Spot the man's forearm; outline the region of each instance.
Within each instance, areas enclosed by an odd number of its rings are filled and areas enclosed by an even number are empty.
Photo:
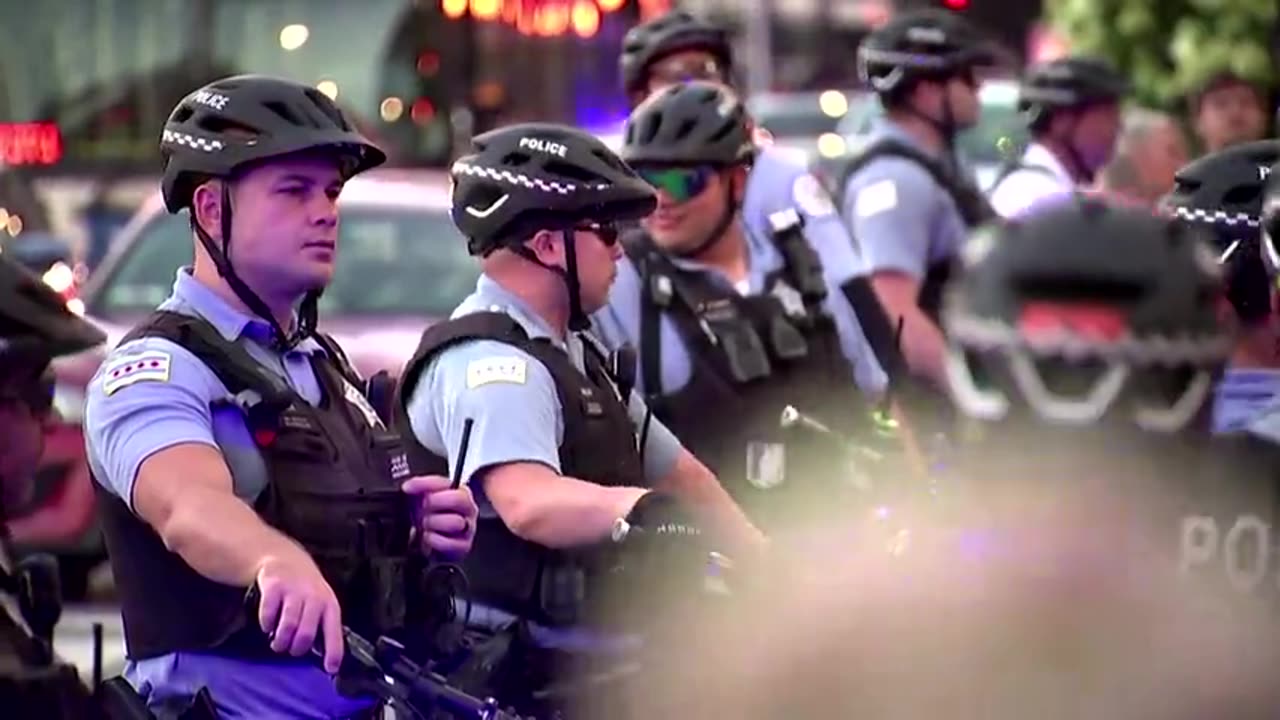
[[[267,558],[301,554],[305,556],[307,552],[294,541],[268,525],[244,502],[232,495],[196,487],[190,490],[191,496],[179,507],[175,508],[158,531],[168,548],[177,554],[201,575],[214,581],[237,587],[248,587],[253,583],[260,567]]]
[[[764,536],[751,522],[710,470],[687,451],[682,452],[673,470],[657,484],[656,489],[669,493],[689,506],[691,510],[697,513],[700,521],[704,523],[720,537],[740,548],[754,548],[760,546],[765,540]]]
[[[648,490],[631,487],[604,487],[569,477],[556,477],[552,482],[540,483],[536,491],[530,491],[512,507],[498,508],[505,522],[513,533],[525,540],[551,548],[568,548],[595,544],[609,539],[616,520],[629,514],[636,501]]]
[[[909,368],[913,374],[927,379],[940,389],[946,389],[949,385],[945,368],[945,340],[939,328],[915,305],[903,309],[903,353]]]

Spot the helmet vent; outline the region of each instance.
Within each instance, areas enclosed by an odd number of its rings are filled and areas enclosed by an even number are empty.
[[[305,93],[308,98],[324,115],[344,130],[350,130],[351,128],[344,115],[332,101],[332,100],[319,91],[313,88],[309,88]]]
[[[1066,275],[1029,275],[1019,279],[1017,283],[1022,297],[1029,300],[1067,303],[1076,302],[1086,302],[1093,304],[1132,306],[1143,297],[1145,289],[1142,284],[1130,281],[1101,279],[1094,277]]]
[[[178,123],[184,123],[190,119],[194,115],[194,111],[191,107],[184,105],[176,110],[171,117],[171,122]]]
[[[682,121],[674,137],[682,140],[689,137],[692,132],[697,126],[698,123],[696,119],[690,118]]]
[[[241,135],[247,137],[257,137],[261,133],[254,128],[239,122],[220,116],[206,115],[199,121],[198,126],[203,130],[216,134]]]
[[[1237,186],[1232,188],[1224,194],[1221,201],[1223,206],[1253,205],[1257,203],[1262,192],[1263,188],[1261,184],[1249,184]]]
[[[740,125],[730,122],[722,125],[720,129],[713,135],[707,139],[707,144],[714,144],[722,141],[731,134],[740,129]]]
[[[594,173],[571,164],[557,161],[549,161],[543,166],[548,173],[559,177],[573,180],[584,183],[597,182],[598,178]]]
[[[617,157],[598,149],[593,149],[592,154],[593,156],[612,169],[619,172],[629,172]]]
[[[284,103],[277,101],[268,101],[263,103],[263,106],[289,123],[296,126],[304,124],[298,116]]]
[[[532,158],[529,154],[521,152],[511,152],[502,157],[500,164],[507,167],[519,167],[528,164]]]

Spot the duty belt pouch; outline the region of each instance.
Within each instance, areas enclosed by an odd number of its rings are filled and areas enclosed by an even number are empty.
[[[586,601],[586,575],[584,570],[578,563],[566,560],[544,565],[539,580],[539,605],[551,624],[559,626],[569,626],[577,624],[582,619],[584,606]]]

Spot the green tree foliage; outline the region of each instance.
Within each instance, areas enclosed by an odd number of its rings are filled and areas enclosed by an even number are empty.
[[[1269,89],[1276,79],[1271,48],[1272,35],[1277,16],[1277,0],[1045,0],[1045,15],[1050,24],[1065,35],[1073,52],[1094,53],[1111,60],[1129,76],[1134,83],[1136,100],[1146,105],[1174,108],[1196,87],[1214,73],[1230,70]]]

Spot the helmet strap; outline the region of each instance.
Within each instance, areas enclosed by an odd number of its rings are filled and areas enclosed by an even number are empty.
[[[230,240],[232,220],[232,208],[229,186],[223,181],[221,201],[221,241],[220,245],[213,240],[198,222],[194,223],[196,236],[213,261],[219,275],[225,279],[233,292],[250,311],[268,323],[272,331],[272,344],[275,349],[285,351],[293,348],[303,339],[314,332],[320,291],[309,292],[304,299],[297,326],[292,334],[286,333],[276,320],[266,304],[236,273],[232,264]]]
[[[570,331],[577,332],[582,332],[590,328],[590,322],[582,306],[580,282],[576,254],[576,231],[572,229],[566,229],[564,233],[566,257],[566,264],[565,279],[570,311],[568,325]]]
[[[559,276],[565,284],[569,306],[568,329],[578,333],[589,328],[590,322],[582,307],[580,292],[580,280],[577,267],[575,230],[565,228],[564,233],[566,260],[566,266],[563,268],[545,263],[529,248],[523,245],[513,245],[508,249],[527,261]]]
[[[958,165],[955,152],[955,136],[958,131],[954,111],[948,89],[948,81],[943,81],[942,85],[944,94],[942,99],[941,118],[935,118],[917,108],[914,104],[909,101],[904,102],[901,106],[903,112],[924,122],[931,127],[938,133],[943,144],[943,156],[955,169]]]

